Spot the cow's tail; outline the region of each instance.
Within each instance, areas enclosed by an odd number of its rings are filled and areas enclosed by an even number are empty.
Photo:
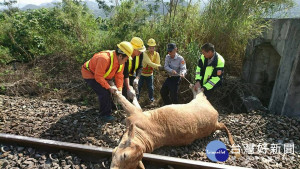
[[[231,134],[227,127],[226,127],[224,123],[218,123],[217,126],[217,128],[215,129],[220,130],[226,130],[226,132],[228,136],[229,141],[232,147],[233,144],[234,146],[234,142]]]
[[[227,127],[226,127],[224,123],[218,123],[217,126],[217,130],[226,130],[227,136],[228,134],[229,143],[231,144],[232,148],[232,151],[235,157],[237,158],[241,157],[240,151],[238,149],[234,149],[234,147],[233,149],[234,145],[235,147],[233,138],[230,132]]]

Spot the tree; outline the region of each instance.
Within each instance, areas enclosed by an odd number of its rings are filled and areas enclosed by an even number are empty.
[[[0,4],[1,6],[5,6],[9,9],[8,10],[4,10],[4,12],[8,14],[9,15],[10,15],[15,12],[19,10],[17,7],[13,7],[13,5],[17,3],[17,0],[5,0],[1,3]]]

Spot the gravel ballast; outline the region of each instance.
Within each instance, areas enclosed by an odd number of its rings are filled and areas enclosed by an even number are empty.
[[[106,147],[113,148],[117,146],[120,139],[126,129],[124,120],[125,118],[123,111],[117,111],[113,114],[118,119],[112,123],[104,123],[99,116],[99,110],[78,105],[67,104],[57,100],[51,100],[45,101],[36,98],[32,99],[21,97],[13,97],[0,95],[0,132],[53,140],[76,143]],[[257,168],[300,168],[300,120],[266,113],[267,112],[252,112],[250,113],[220,113],[219,121],[225,123],[233,136],[236,146],[240,146],[240,150],[242,154],[241,158],[236,158],[231,154],[225,164],[239,166]],[[8,150],[0,153],[0,162],[2,166],[18,167],[22,168],[31,165],[38,167],[69,167],[73,168],[68,159],[72,158],[75,168],[95,168],[94,165],[101,167],[102,162],[104,166],[109,166],[110,159],[100,159],[99,164],[87,163],[74,160],[75,156],[61,152],[56,155],[58,162],[54,165],[48,154],[40,154],[35,152],[28,156],[28,148],[0,144]],[[207,138],[196,140],[191,145],[176,147],[163,147],[154,151],[155,154],[205,161],[210,162],[205,153],[205,148],[210,141],[217,140],[223,141],[229,149],[230,146],[225,131],[217,131]],[[284,152],[288,145],[293,145],[293,153],[286,153]],[[271,152],[272,147],[270,147],[275,145],[281,149],[276,152]],[[245,149],[250,146],[254,146],[254,152],[250,152],[250,149]],[[258,151],[265,147],[264,151]],[[40,161],[42,157],[43,162]]]

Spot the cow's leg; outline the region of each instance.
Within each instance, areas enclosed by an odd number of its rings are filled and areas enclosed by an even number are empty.
[[[142,113],[142,110],[141,109],[136,107],[123,96],[121,92],[117,92],[116,94],[115,92],[116,98],[117,96],[118,101],[121,105],[129,117],[131,114],[138,113]]]
[[[135,94],[131,97],[133,98],[129,98],[132,99],[132,104],[136,107],[142,110],[137,98],[137,95]],[[137,89],[135,89],[131,86],[130,85],[130,90],[135,91],[137,91]]]
[[[137,99],[137,97],[136,93],[134,95],[130,96],[127,95],[127,88],[125,87],[123,87],[122,94],[127,97],[124,97],[130,100],[132,99],[132,104],[139,109],[141,109],[142,110],[140,105]],[[138,90],[136,89],[135,89],[131,86],[129,87],[131,91],[135,91],[135,92]]]
[[[137,99],[137,97],[134,97],[132,103],[136,108],[137,106],[137,108],[142,110],[140,105]]]

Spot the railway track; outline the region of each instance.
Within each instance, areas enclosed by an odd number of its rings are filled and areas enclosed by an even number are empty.
[[[29,137],[16,135],[0,133],[0,143],[3,143],[11,145],[16,145],[30,147],[42,150],[48,152],[55,152],[63,150],[73,153],[84,160],[91,161],[96,161],[100,158],[105,158],[109,159],[111,157],[112,149],[108,148],[98,147],[72,143],[56,141]],[[196,168],[211,169],[233,169],[231,168],[243,169],[243,167],[238,167],[220,164],[191,160],[171,157],[151,154],[147,153],[144,153],[143,162],[147,169],[161,169],[165,168],[184,169],[192,169]]]

